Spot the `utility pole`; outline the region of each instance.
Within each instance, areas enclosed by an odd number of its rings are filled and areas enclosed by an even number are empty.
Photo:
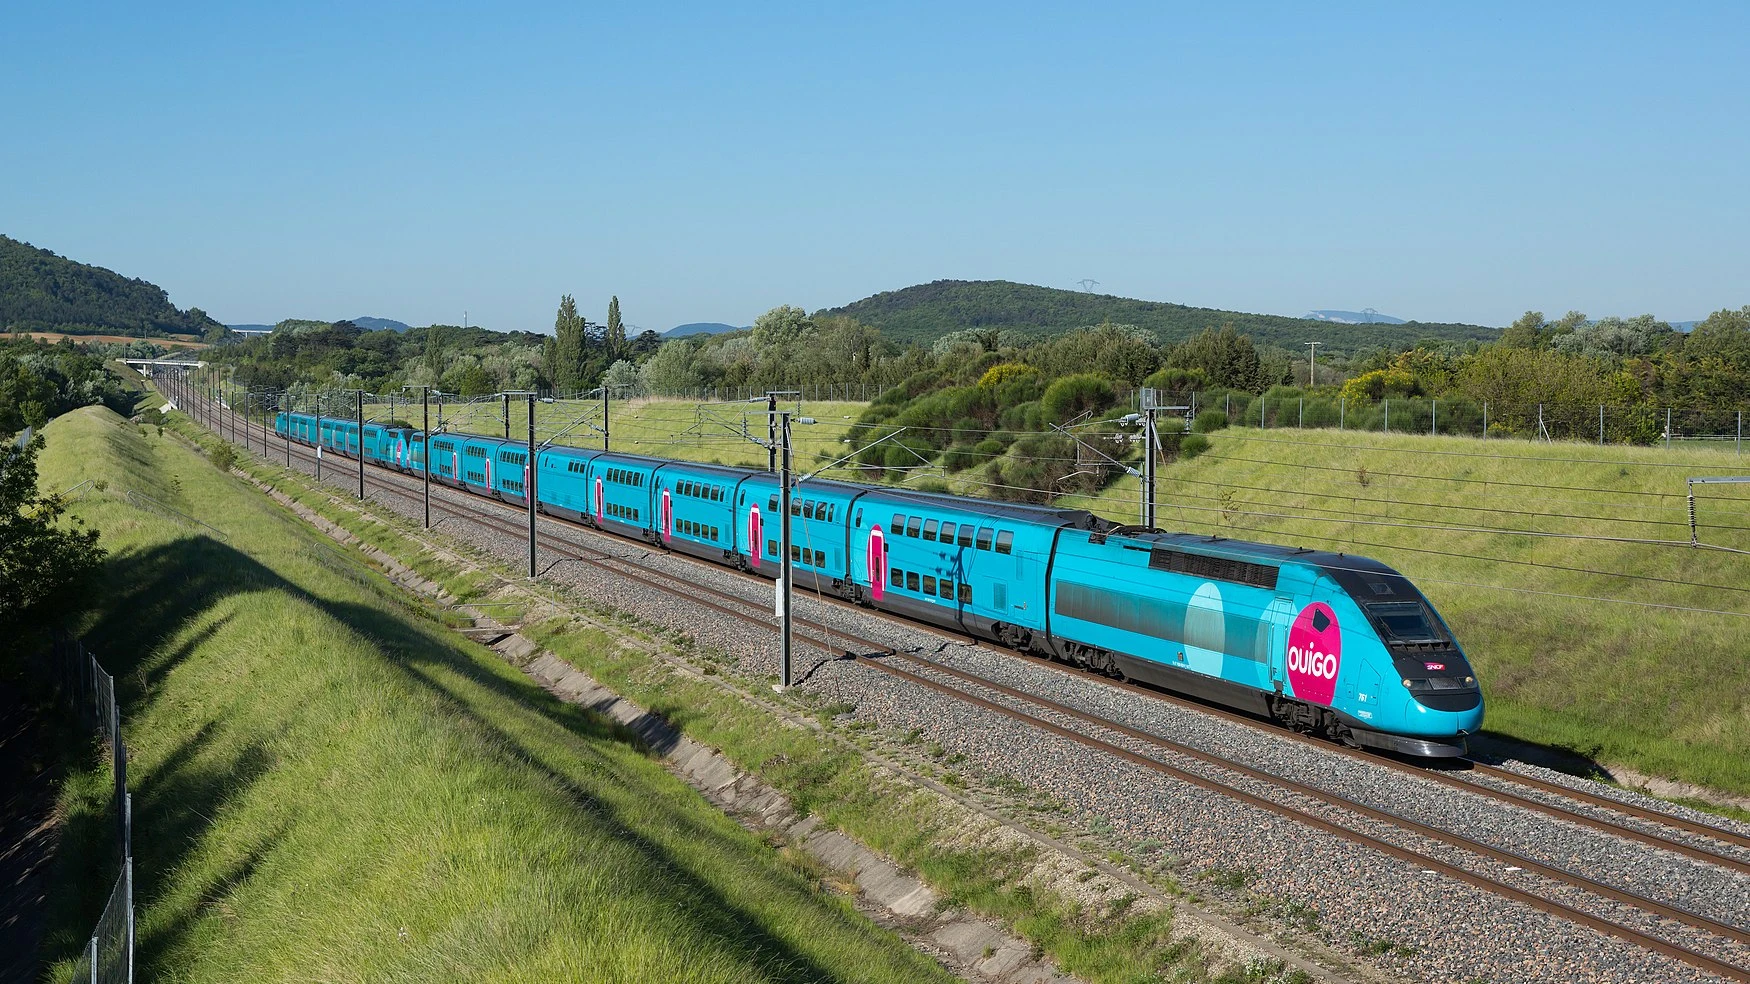
[[[504,437],[507,442],[510,438],[510,431],[509,408],[510,397],[508,393],[502,396],[503,404],[502,414],[503,418]]]
[[[424,526],[428,531],[431,526],[430,506],[432,447],[432,436],[430,430],[430,388],[422,385],[422,406],[423,446],[424,450],[422,468],[424,504]]]
[[[243,410],[244,414],[243,429],[246,450],[250,450],[250,433],[249,429],[250,425],[249,413],[252,395],[250,391],[246,389],[244,393]]]
[[[357,453],[358,469],[358,497],[361,502],[365,499],[365,475],[363,399],[364,394],[361,387],[357,392],[357,419],[358,441]]]
[[[1145,529],[1156,529],[1156,456],[1155,452],[1157,441],[1156,433],[1157,415],[1156,408],[1151,405],[1144,408],[1144,450],[1142,524]]]
[[[768,410],[768,473],[776,473],[778,448],[777,433],[777,406],[776,393],[768,390],[767,394]]]
[[[782,450],[780,483],[781,487],[781,537],[780,554],[779,609],[781,621],[781,668],[780,691],[788,689],[791,684],[792,629],[791,500],[791,474],[790,414],[786,412],[781,415]]]
[[[1319,341],[1312,341],[1305,344],[1310,347],[1309,364],[1309,387],[1316,386],[1316,348],[1323,343]]]
[[[321,433],[322,414],[321,409],[321,396],[316,396],[315,430],[313,436],[316,449],[315,479],[319,485],[321,479],[321,468],[323,457],[323,443]]]
[[[527,458],[525,466],[525,478],[523,490],[528,512],[529,534],[529,575],[532,581],[537,575],[536,567],[537,561],[536,522],[537,522],[535,485],[536,479],[536,396],[532,392],[527,395],[528,417],[528,425]],[[505,403],[508,408],[508,395]]]

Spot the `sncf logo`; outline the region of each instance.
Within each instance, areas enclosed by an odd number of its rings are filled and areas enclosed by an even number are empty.
[[[1336,680],[1341,666],[1341,631],[1334,612],[1325,603],[1314,603],[1304,608],[1290,627],[1287,650],[1287,671],[1293,694],[1300,699],[1317,705],[1330,706],[1334,697]]]

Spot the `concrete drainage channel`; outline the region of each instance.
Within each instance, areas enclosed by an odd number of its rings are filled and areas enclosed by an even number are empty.
[[[558,698],[600,714],[631,730],[649,747],[660,752],[669,769],[747,829],[773,837],[804,852],[857,888],[856,906],[877,923],[896,932],[969,981],[1021,984],[1074,984],[1079,980],[1058,970],[1028,943],[991,923],[943,906],[936,892],[876,852],[834,830],[821,828],[817,817],[797,814],[784,794],[739,769],[720,752],[689,739],[664,720],[618,695],[514,630],[481,615],[459,634],[490,648]],[[1148,904],[1174,907],[1176,931],[1201,943],[1211,953],[1243,966],[1267,963],[1300,970],[1316,981],[1341,982],[1383,979],[1369,972],[1338,974],[1212,913],[1162,894],[1124,869],[1083,855],[1052,837],[1018,826],[925,777],[900,770],[885,759],[864,751],[867,762],[909,784],[923,787],[969,812],[988,840],[1027,840],[1039,847],[1045,860],[1039,867],[1056,889],[1080,885],[1092,866],[1116,890],[1142,895]],[[234,471],[333,540],[358,550],[402,588],[448,605],[455,601],[440,586],[270,486]],[[796,727],[818,727],[764,700],[750,698],[718,678],[710,680]],[[500,578],[530,608],[552,608],[553,601]],[[440,551],[445,561],[473,570],[477,565],[453,552]],[[365,519],[376,520],[350,504],[330,500]],[[623,633],[602,625],[624,641]]]

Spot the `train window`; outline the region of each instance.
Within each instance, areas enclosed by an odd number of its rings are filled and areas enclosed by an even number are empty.
[[[1012,553],[1012,549],[1014,536],[1013,531],[1000,531],[997,537],[995,543],[996,552],[1003,554],[1008,554]]]
[[[804,518],[811,519],[815,519],[815,502],[809,501],[804,503],[803,510],[803,514]]]
[[[710,527],[710,531],[709,538],[714,541],[719,540],[719,528],[715,527]]]
[[[825,568],[825,556],[824,551],[816,550],[813,552],[814,558],[814,566]]]
[[[962,547],[973,547],[975,529],[970,525],[962,525],[959,529],[959,534],[958,545]]]
[[[796,545],[791,545],[791,558],[792,562],[800,562],[802,559],[802,551],[800,547]]]
[[[931,541],[935,541],[938,527],[938,521],[931,519],[925,522],[923,526],[923,539]]]
[[[777,495],[772,495],[768,501],[768,511],[774,514],[778,511],[779,501]]]
[[[890,569],[890,582],[892,586],[897,588],[903,586],[903,572],[898,569]]]
[[[970,584],[961,581],[958,585],[958,601],[963,604],[970,605],[972,602],[972,590]]]
[[[919,575],[914,572],[907,572],[906,577],[906,586],[907,590],[915,591],[919,591]]]
[[[1365,610],[1384,629],[1389,641],[1398,642],[1435,642],[1444,641],[1443,636],[1426,617],[1420,604],[1413,602],[1400,602],[1368,605]]]
[[[790,514],[794,517],[800,517],[802,504],[801,500],[792,499],[789,506]]]
[[[932,576],[924,576],[922,579],[922,593],[929,595],[934,595],[936,591],[936,579]]]
[[[954,597],[953,582],[947,579],[943,579],[939,582],[938,591],[938,596],[943,599],[952,600]]]
[[[950,545],[954,544],[956,531],[956,524],[949,522],[943,522],[940,531],[940,542]]]
[[[855,514],[854,519],[854,524],[857,528],[861,528],[862,524],[863,511],[860,507]]]
[[[920,534],[921,521],[920,517],[912,516],[907,518],[905,535],[912,538],[917,538]]]
[[[713,500],[721,502],[724,497],[724,490],[720,487],[713,488]]]
[[[779,553],[779,545],[777,540],[768,540],[766,546],[766,553],[770,556],[776,557]]]
[[[896,513],[892,518],[889,530],[893,535],[903,535],[905,520],[904,516]]]
[[[982,527],[977,530],[976,545],[978,550],[991,550],[994,533],[992,529],[986,527]]]

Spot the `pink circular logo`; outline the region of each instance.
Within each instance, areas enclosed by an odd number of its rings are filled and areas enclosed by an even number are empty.
[[[1294,696],[1311,703],[1330,707],[1335,693],[1335,683],[1340,668],[1341,644],[1340,628],[1332,608],[1321,602],[1315,602],[1302,610],[1291,626],[1288,637],[1287,660],[1288,675]]]
[[[761,554],[760,549],[762,533],[762,524],[760,512],[757,505],[751,507],[748,519],[748,549],[750,561],[753,567],[758,568],[761,562]]]
[[[887,576],[884,540],[884,535],[881,526],[877,525],[872,528],[868,539],[866,560],[872,599],[878,603],[882,600]]]

